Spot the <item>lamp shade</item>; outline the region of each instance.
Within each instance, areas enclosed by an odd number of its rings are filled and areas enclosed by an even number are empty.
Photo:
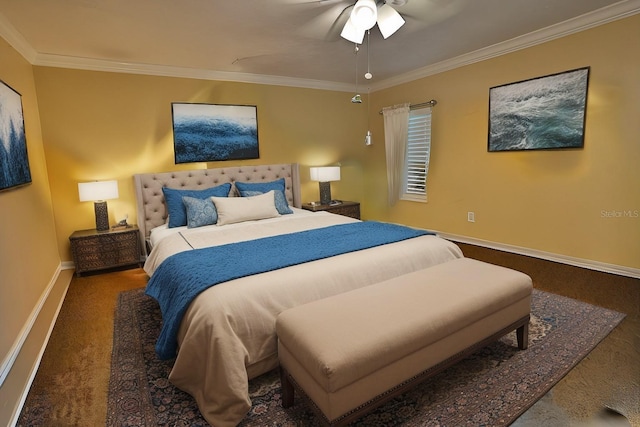
[[[378,13],[378,18],[377,23],[380,31],[384,39],[388,38],[390,36],[395,33],[398,29],[404,25],[405,21],[399,13],[389,5],[385,3],[379,8]]]
[[[377,11],[376,2],[373,0],[358,0],[354,6],[350,16],[350,21],[359,29],[363,31],[370,29],[376,24],[377,16]]]
[[[345,39],[357,44],[362,44],[366,30],[358,28],[352,21],[351,18],[349,18],[343,28],[341,33],[341,37],[345,38]]]
[[[83,183],[78,183],[79,197],[80,201],[94,201],[114,199],[119,197],[117,181],[115,180],[111,180],[109,181],[98,181]]]
[[[324,182],[335,181],[340,181],[340,166],[330,166],[328,167],[310,167],[310,177],[312,181]]]

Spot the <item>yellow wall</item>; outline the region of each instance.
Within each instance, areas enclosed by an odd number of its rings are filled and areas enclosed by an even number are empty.
[[[19,358],[0,387],[0,425],[6,425],[11,417],[26,383],[51,321],[53,314],[45,309],[48,319],[41,323],[36,321],[30,335],[26,336],[28,323],[38,304],[55,281],[59,272],[60,260],[57,247],[53,212],[42,140],[36,93],[31,65],[0,37],[0,79],[22,95],[22,101],[28,154],[33,184],[0,193],[0,361],[4,367],[13,353],[19,346],[19,341],[26,339]],[[54,293],[60,302],[60,293],[54,289]]]
[[[318,200],[318,185],[308,181],[308,166],[342,163],[343,180],[332,185],[334,197],[359,200],[362,192],[360,159],[365,155],[365,147],[361,142],[366,121],[366,108],[362,105],[351,104],[349,93],[249,84],[71,70],[67,69],[35,67],[35,73],[50,180],[55,213],[58,246],[63,260],[71,260],[68,237],[74,230],[96,227],[92,203],[78,201],[77,182],[117,178],[119,185],[120,198],[108,201],[111,224],[128,213],[130,224],[136,221],[132,175],[136,173],[238,165],[298,162],[301,166],[303,201]],[[237,162],[220,162],[174,165],[171,111],[171,102],[257,105],[260,159]]]
[[[343,180],[332,184],[334,197],[362,201],[363,217],[408,224],[457,235],[597,262],[635,268],[640,268],[640,217],[624,217],[624,213],[640,211],[638,123],[640,103],[636,79],[640,72],[640,55],[634,43],[640,36],[638,15],[543,44],[374,93],[370,112],[374,146],[364,147],[363,138],[366,128],[366,104],[351,105],[349,93],[248,84],[34,67],[56,220],[58,246],[63,260],[70,260],[68,237],[75,229],[94,228],[93,204],[78,202],[76,182],[97,179],[119,179],[121,198],[109,202],[111,222],[127,214],[133,223],[135,213],[131,174],[139,172],[226,166],[229,162],[174,165],[170,102],[194,102],[257,105],[261,158],[243,163],[299,162],[302,166],[303,201],[317,200],[317,185],[307,181],[307,166],[342,162]],[[487,153],[488,95],[490,87],[582,67],[591,66],[585,146],[578,150]],[[433,148],[428,187],[429,203],[399,202],[394,208],[387,208],[382,118],[377,112],[384,106],[407,101],[417,103],[433,98],[439,100],[433,115]],[[623,212],[622,218],[609,218],[601,212]],[[467,223],[467,211],[475,211],[476,223]]]
[[[377,92],[373,99],[371,119],[375,142],[369,155],[363,159],[365,189],[363,211],[366,217],[408,224],[461,236],[621,266],[640,268],[640,48],[640,14],[527,49]],[[591,66],[588,99],[584,149],[556,151],[487,152],[488,114],[488,96],[490,87],[578,68]],[[433,147],[427,188],[428,204],[402,201],[392,208],[387,207],[382,119],[377,113],[382,107],[404,102],[419,103],[433,98],[439,102],[433,111]],[[475,212],[476,223],[467,222],[467,211]]]

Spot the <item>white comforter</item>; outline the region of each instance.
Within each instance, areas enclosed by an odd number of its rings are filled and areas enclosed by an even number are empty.
[[[386,279],[461,257],[462,253],[456,245],[433,235],[428,235],[378,247],[350,253],[230,281],[212,287],[200,294],[191,304],[182,321],[178,337],[179,352],[169,378],[172,383],[194,397],[204,418],[215,427],[236,426],[245,416],[251,405],[248,393],[248,380],[277,367],[277,338],[275,332],[275,319],[280,312],[292,307],[382,281]],[[350,218],[324,212],[312,213],[295,209],[295,214],[264,220],[219,227],[213,226],[175,232],[157,242],[145,265],[145,269],[150,276],[164,259],[174,253],[191,249],[305,230],[356,221]],[[238,264],[252,261],[238,259]]]

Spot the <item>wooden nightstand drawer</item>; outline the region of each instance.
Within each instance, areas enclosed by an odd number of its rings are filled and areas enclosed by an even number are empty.
[[[360,219],[360,202],[343,201],[341,204],[333,205],[308,204],[303,204],[302,207],[303,209],[313,211],[325,211],[345,216],[351,217],[356,219]]]
[[[140,250],[139,231],[135,225],[129,228],[99,232],[95,230],[83,230],[74,232],[69,238],[71,243],[71,249],[76,269],[76,274],[80,275],[83,272],[99,270],[116,267],[136,264],[140,265]]]

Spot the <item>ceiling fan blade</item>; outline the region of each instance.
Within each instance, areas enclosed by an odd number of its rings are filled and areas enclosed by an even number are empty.
[[[401,5],[402,1],[396,4],[391,0],[389,2],[393,7],[407,22],[407,27],[411,27],[411,30],[428,25],[434,25],[450,18],[460,12],[468,3],[466,0],[407,0]]]
[[[329,5],[337,3],[344,1],[345,0],[280,0],[277,2],[290,5],[305,5],[314,4],[318,6],[322,6]]]
[[[350,4],[345,6],[343,0],[338,4],[334,4],[318,15],[301,26],[300,32],[303,36],[323,40],[335,40],[345,22],[349,19],[349,10],[354,5]]]
[[[332,36],[331,39],[336,39],[343,29],[349,20],[351,12],[353,8],[354,4],[350,4],[343,8],[339,15],[333,22],[328,31],[328,34]]]

